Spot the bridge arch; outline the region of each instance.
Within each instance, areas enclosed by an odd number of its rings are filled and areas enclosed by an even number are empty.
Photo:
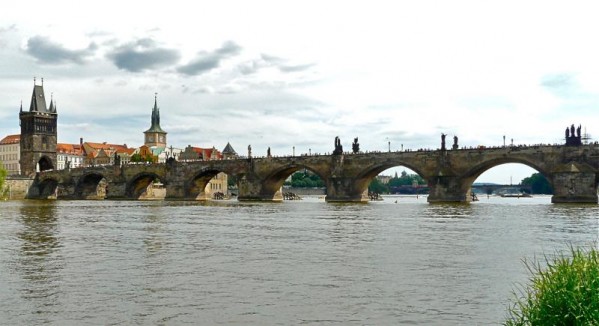
[[[108,188],[107,186],[108,182],[103,174],[96,172],[92,172],[82,176],[77,183],[75,187],[75,199],[102,199],[106,198]]]
[[[305,170],[309,171],[315,174],[322,179],[326,186],[328,180],[328,176],[317,169],[309,165],[299,164],[294,163],[294,164],[284,166],[271,172],[268,176],[265,177],[262,183],[262,187],[261,191],[263,196],[270,198],[272,196],[273,199],[278,199],[278,193],[289,176],[298,171]]]
[[[355,186],[358,192],[363,192],[367,191],[369,186],[373,179],[386,170],[396,167],[405,167],[413,171],[421,177],[426,180],[426,176],[422,170],[417,166],[408,162],[402,161],[393,161],[389,162],[386,162],[368,167],[368,168],[361,172],[356,178]]]
[[[137,174],[127,182],[125,194],[128,199],[164,199],[166,192],[161,182],[165,181],[162,176],[152,172],[142,172]]]
[[[538,163],[530,160],[514,157],[506,157],[504,158],[497,158],[485,161],[472,167],[463,174],[461,187],[464,192],[468,192],[471,188],[474,182],[484,173],[493,168],[506,164],[516,163],[525,165],[535,170],[546,178],[551,186],[554,187],[552,178],[550,173],[549,173]]]
[[[227,193],[227,177],[222,175],[221,173],[229,175],[224,171],[218,169],[212,168],[206,168],[194,173],[185,183],[185,187],[184,194],[185,198],[193,200],[206,200],[216,198],[214,197],[223,198]],[[222,182],[216,182],[211,184],[215,189],[207,189],[208,182],[216,178],[223,178]]]
[[[54,170],[54,166],[51,159],[48,156],[44,155],[39,159],[38,163],[39,171],[41,172],[45,171]]]
[[[37,188],[38,193],[36,198],[43,199],[58,198],[58,192],[59,180],[52,178],[45,178],[39,181]]]

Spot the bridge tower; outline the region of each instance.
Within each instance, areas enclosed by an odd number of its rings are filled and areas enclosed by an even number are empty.
[[[149,147],[166,148],[166,138],[167,132],[161,129],[160,124],[160,114],[159,109],[157,105],[157,95],[155,92],[155,103],[152,111],[151,124],[150,128],[144,132],[145,136],[144,144]]]
[[[21,174],[27,176],[31,176],[40,171],[52,170],[56,167],[57,157],[56,149],[57,143],[57,114],[56,105],[51,97],[50,107],[47,108],[42,79],[41,85],[37,85],[34,78],[34,86],[29,111],[23,111],[22,103],[19,114],[21,130],[20,150],[21,154],[20,159]]]

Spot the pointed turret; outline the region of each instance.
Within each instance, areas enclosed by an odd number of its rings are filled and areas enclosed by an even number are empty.
[[[48,112],[45,99],[43,87],[42,85],[34,85],[34,86],[30,107],[30,112],[39,112],[46,113]]]
[[[230,144],[229,141],[226,146],[223,150],[222,152],[223,158],[227,159],[228,158],[233,158],[237,156],[237,154],[236,152]]]
[[[48,112],[52,113],[56,113],[56,108],[55,103],[53,99],[53,92],[51,95],[51,100],[50,105],[48,109]]]
[[[157,93],[155,96],[155,103],[152,111],[151,120],[151,127],[145,132],[153,132],[166,133],[165,131],[161,129],[160,124],[160,114],[159,109],[157,105]]]
[[[160,114],[159,109],[157,105],[157,93],[155,93],[155,101],[154,106],[152,110],[151,121],[151,127],[144,132],[145,136],[145,140],[144,144],[149,147],[155,147],[166,148],[166,133],[160,126]]]

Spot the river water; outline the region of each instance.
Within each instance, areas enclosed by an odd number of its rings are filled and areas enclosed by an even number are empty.
[[[194,202],[84,201],[10,201],[0,203],[0,325],[181,325],[485,325],[502,323],[517,284],[524,284],[529,276],[522,260],[568,251],[570,245],[594,246],[599,236],[599,205],[552,205],[549,197],[521,198],[485,198],[468,205],[427,204],[425,197],[386,197],[385,201],[366,204],[329,204],[316,197],[299,201],[279,203],[245,203],[226,201],[201,204]]]

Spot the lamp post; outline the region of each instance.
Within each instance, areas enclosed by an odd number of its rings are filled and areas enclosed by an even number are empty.
[[[388,152],[390,152],[390,140],[388,143]]]

